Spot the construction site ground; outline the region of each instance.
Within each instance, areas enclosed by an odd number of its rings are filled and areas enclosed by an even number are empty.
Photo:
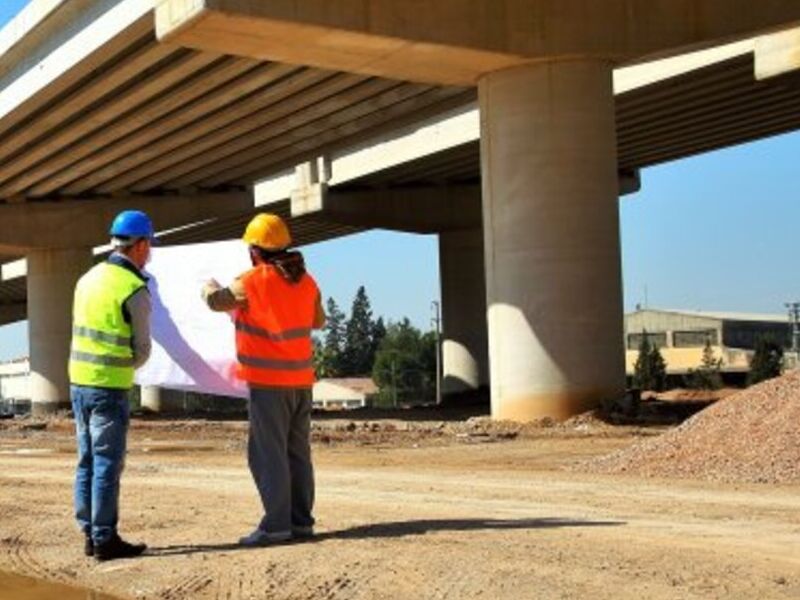
[[[800,598],[800,487],[790,485],[728,484],[683,480],[664,480],[583,472],[578,465],[665,431],[667,425],[611,425],[589,418],[517,428],[460,415],[406,414],[402,420],[381,415],[322,419],[314,423],[314,449],[318,481],[317,500],[318,536],[311,541],[247,550],[234,544],[258,522],[260,506],[245,460],[246,421],[133,420],[121,501],[122,535],[150,544],[146,557],[99,564],[82,556],[82,541],[70,514],[75,453],[71,422],[67,417],[43,422],[16,419],[0,422],[0,571],[85,587],[122,598],[183,599],[494,599],[606,598],[625,599]]]

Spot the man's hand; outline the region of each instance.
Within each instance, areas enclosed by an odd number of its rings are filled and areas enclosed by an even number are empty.
[[[226,312],[238,309],[245,308],[247,304],[245,291],[243,286],[239,280],[234,280],[229,287],[223,287],[214,279],[210,279],[204,285],[202,291],[202,296],[204,301],[211,310],[217,312]]]
[[[202,289],[202,296],[204,300],[208,298],[211,294],[223,288],[222,287],[221,284],[212,278],[205,283]]]

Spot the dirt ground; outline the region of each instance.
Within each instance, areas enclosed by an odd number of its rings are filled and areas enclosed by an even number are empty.
[[[74,459],[71,422],[63,420],[36,426],[0,425],[0,570],[84,586],[124,598],[179,599],[495,599],[606,598],[625,599],[800,598],[800,487],[727,485],[588,474],[567,469],[591,457],[609,453],[655,432],[640,428],[579,423],[507,435],[501,430],[484,431],[473,424],[327,421],[317,426],[314,449],[318,478],[318,537],[312,541],[251,550],[237,548],[233,543],[257,523],[260,508],[244,457],[244,423],[134,421],[122,496],[122,534],[149,543],[150,553],[139,559],[98,564],[81,556],[82,542],[70,515]]]

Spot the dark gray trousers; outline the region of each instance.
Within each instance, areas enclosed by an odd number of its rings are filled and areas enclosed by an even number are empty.
[[[273,534],[290,533],[292,529],[313,527],[313,509],[315,488],[310,446],[310,418],[312,406],[312,394],[310,389],[293,389],[277,390],[250,388],[249,417],[248,463],[263,504],[265,514],[259,526],[261,530]]]

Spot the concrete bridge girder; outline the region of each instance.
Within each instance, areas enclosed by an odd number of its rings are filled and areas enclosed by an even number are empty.
[[[0,220],[3,224],[3,234],[0,240],[0,252],[21,254],[34,250],[83,247],[91,248],[108,242],[108,230],[113,217],[121,211],[132,208],[143,210],[150,215],[159,231],[167,230],[189,224],[251,211],[255,205],[253,192],[232,192],[217,194],[196,194],[180,196],[137,196],[95,200],[44,202],[0,205]]]
[[[565,9],[563,0],[477,0],[466,3],[443,0],[419,0],[413,3],[385,0],[354,3],[347,0],[313,0],[302,2],[252,2],[248,0],[159,0],[155,13],[158,38],[192,48],[406,80],[445,84],[474,85],[483,75],[535,61],[590,56],[617,63],[682,51],[800,24],[800,5],[782,0],[761,0],[757,5],[748,0],[575,0]]]
[[[293,200],[292,207],[293,216],[312,214],[323,220],[367,228],[378,228],[415,233],[428,234],[454,230],[479,229],[481,225],[481,191],[478,185],[413,187],[352,191],[332,191],[323,186],[313,185]]]

